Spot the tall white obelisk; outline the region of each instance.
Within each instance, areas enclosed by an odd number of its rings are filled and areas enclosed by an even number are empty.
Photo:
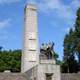
[[[25,7],[25,18],[24,19],[25,23],[24,28],[24,42],[22,56],[22,60],[21,71],[22,73],[27,71],[38,64],[38,60],[39,58],[38,59],[39,55],[38,57],[39,53],[39,49],[38,46],[39,48],[38,43],[38,31],[37,27],[38,29],[37,24],[37,9],[35,5],[29,4]]]

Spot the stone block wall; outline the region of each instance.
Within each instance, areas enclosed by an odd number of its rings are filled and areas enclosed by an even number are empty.
[[[80,74],[74,73],[72,74],[61,74],[61,80],[80,80]]]

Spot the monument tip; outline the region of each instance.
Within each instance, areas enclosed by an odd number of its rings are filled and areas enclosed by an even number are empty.
[[[30,4],[26,4],[25,7],[25,9],[30,9],[37,10],[37,6],[34,4],[28,3]]]

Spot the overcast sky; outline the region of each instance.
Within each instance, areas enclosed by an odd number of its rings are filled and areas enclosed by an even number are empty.
[[[21,49],[22,47],[23,39],[23,35],[24,19],[24,7],[27,3],[31,3],[36,5],[38,8],[38,26],[39,36],[39,40],[40,46],[43,42],[45,43],[51,41],[53,41],[55,44],[54,48],[55,50],[59,55],[60,59],[62,59],[63,55],[63,42],[65,34],[68,33],[69,30],[72,26],[74,29],[74,25],[76,17],[76,12],[77,10],[80,6],[80,0],[27,0],[29,1],[25,0],[0,0],[0,46],[3,46],[4,49]]]

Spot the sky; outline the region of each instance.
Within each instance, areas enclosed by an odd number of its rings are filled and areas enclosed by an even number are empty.
[[[4,49],[8,49],[6,50],[13,49],[11,50],[18,49],[22,49],[23,43],[23,36],[24,30],[23,32],[24,24],[24,8],[27,3],[31,3],[36,5],[38,9],[38,30],[39,34],[38,32],[39,40],[39,46],[43,43],[48,43],[49,41],[53,41],[55,44],[54,48],[55,52],[59,54],[59,59],[61,59],[62,61],[63,55],[63,41],[65,36],[69,31],[70,28],[74,28],[76,17],[76,12],[77,10],[80,6],[80,0],[0,0],[0,46],[4,47],[2,48]]]

